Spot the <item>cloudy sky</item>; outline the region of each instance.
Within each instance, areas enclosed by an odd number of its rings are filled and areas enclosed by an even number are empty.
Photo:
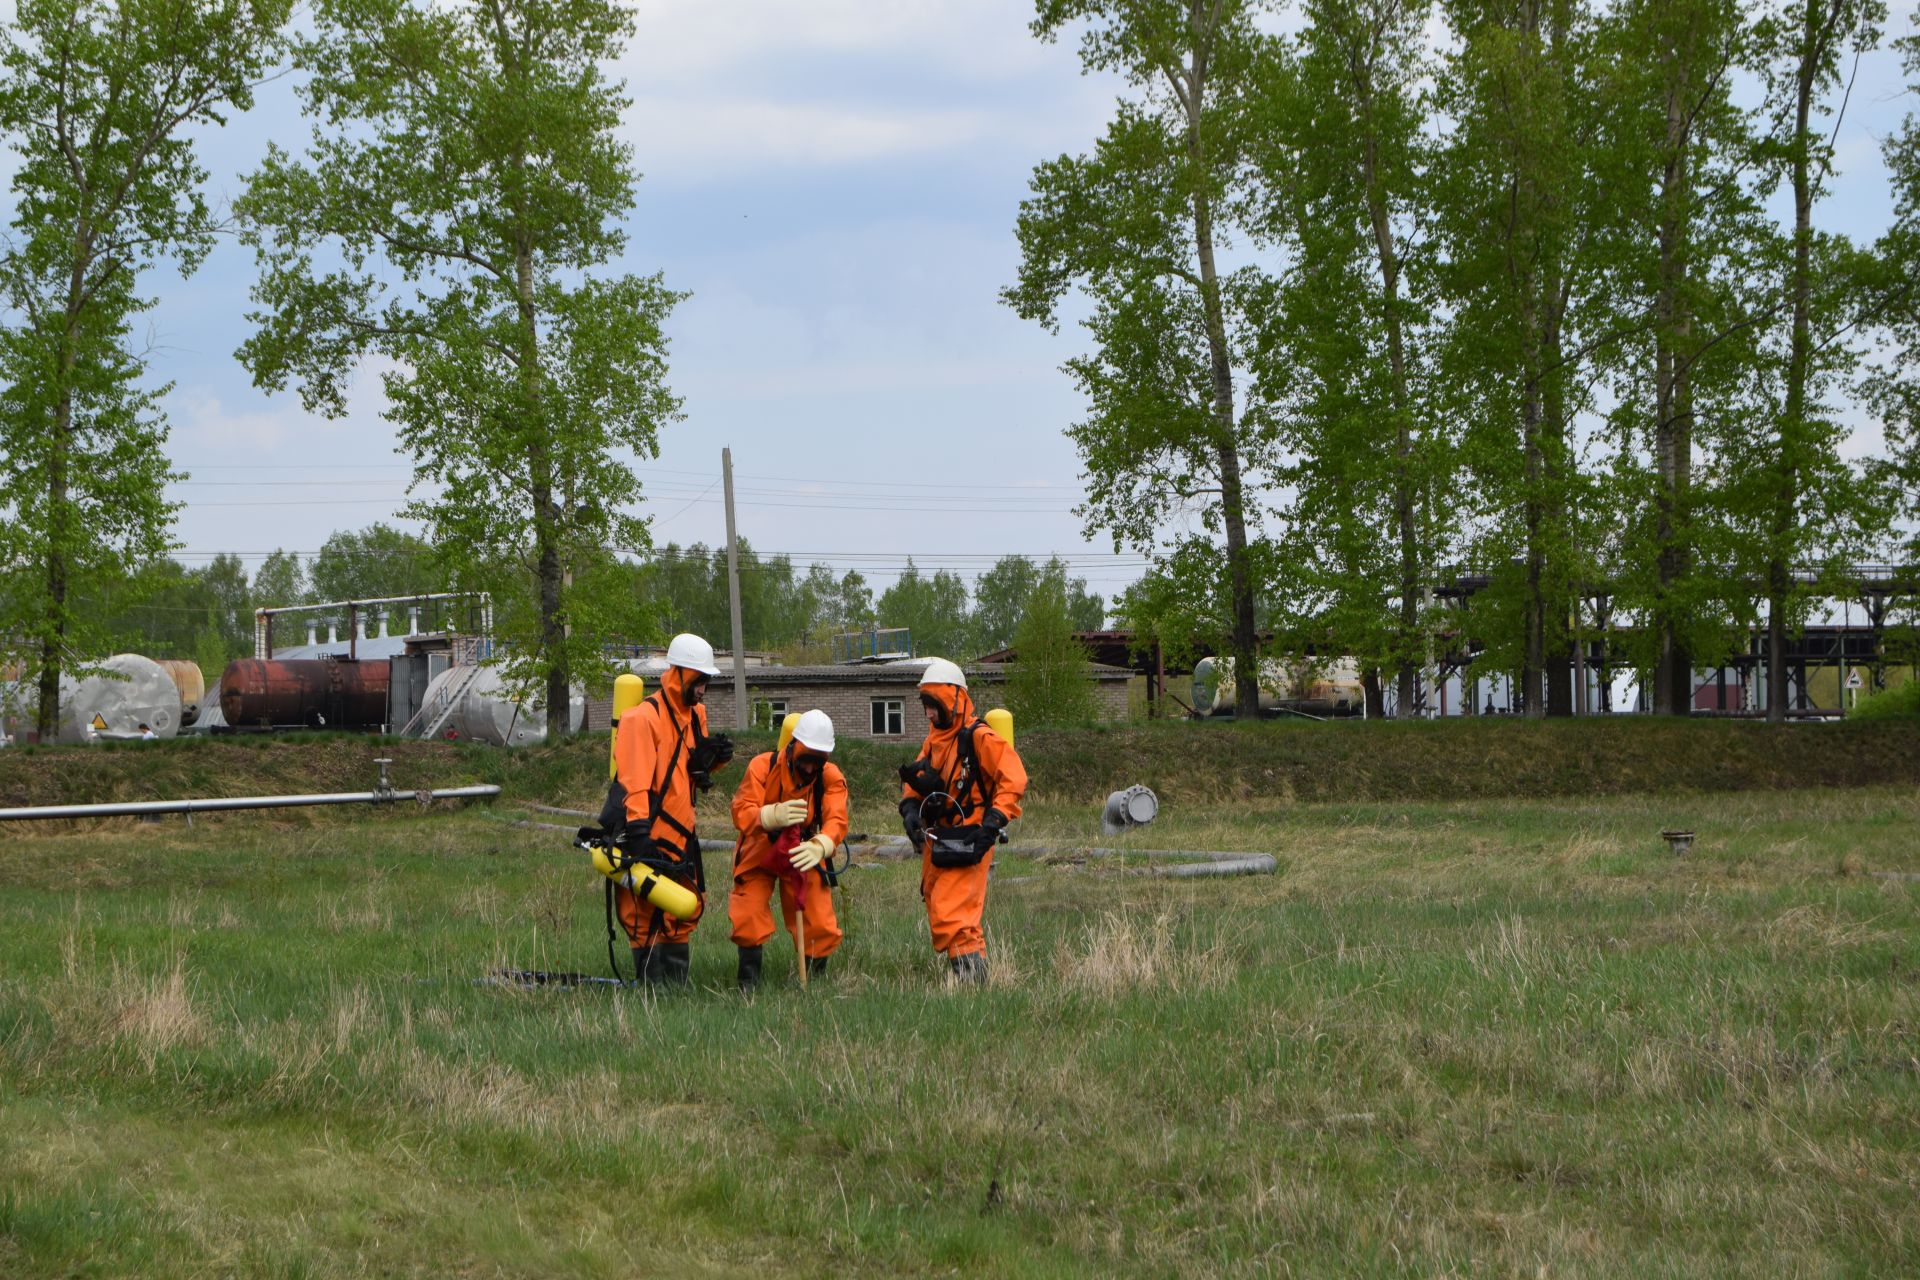
[[[1081,75],[1071,45],[1042,45],[1027,32],[1032,0],[639,0],[637,35],[620,69],[634,103],[624,129],[643,174],[624,266],[692,293],[671,319],[671,384],[685,399],[686,420],[669,428],[643,478],[657,542],[723,542],[719,449],[733,447],[742,532],[756,547],[889,577],[906,559],[973,572],[1008,552],[1067,554],[1107,594],[1136,576],[1138,560],[1081,537],[1077,458],[1061,432],[1082,408],[1059,365],[1081,342],[1018,320],[995,296],[1017,269],[1012,223],[1035,162],[1091,144],[1109,114],[1117,84]],[[155,281],[155,374],[171,381],[172,457],[192,478],[178,488],[183,559],[199,564],[216,552],[314,551],[332,531],[392,517],[410,473],[381,417],[377,380],[365,378],[347,421],[312,419],[292,396],[257,392],[231,354],[244,338],[253,260],[241,245],[226,243],[190,282]],[[1909,107],[1891,53],[1864,63],[1840,140],[1843,182],[1820,214],[1824,225],[1868,236],[1886,224],[1889,206],[1877,145]],[[306,136],[289,84],[270,85],[252,114],[204,139],[216,194],[231,196],[270,138],[298,147]]]
[[[1074,345],[1019,320],[995,299],[1017,268],[1012,223],[1033,163],[1096,137],[1116,89],[1080,77],[1071,49],[1040,44],[1028,34],[1029,0],[642,0],[636,37],[619,70],[634,101],[624,131],[643,173],[624,266],[691,293],[671,319],[671,379],[687,417],[667,430],[642,479],[658,542],[724,542],[719,450],[732,446],[741,532],[755,547],[890,576],[906,559],[974,572],[1005,552],[1067,553],[1103,592],[1132,579],[1138,560],[1079,536],[1077,462],[1060,429],[1078,414],[1077,398],[1057,367]],[[220,551],[315,550],[331,531],[391,517],[410,475],[381,416],[377,379],[364,378],[347,421],[312,419],[293,396],[256,391],[231,354],[245,337],[252,255],[228,243],[185,285],[166,284],[153,317],[157,371],[174,380],[172,456],[189,473],[178,530],[190,564]],[[269,138],[297,146],[307,131],[288,86],[272,85],[252,115],[205,139],[216,188],[230,196]]]

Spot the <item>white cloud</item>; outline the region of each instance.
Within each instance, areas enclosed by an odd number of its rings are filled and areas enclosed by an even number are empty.
[[[894,64],[924,63],[965,74],[969,78],[997,78],[1032,66],[1049,52],[1029,35],[1027,25],[1034,10],[1028,0],[641,0],[634,5],[637,34],[620,65],[638,89],[665,83],[691,85],[707,82],[750,62],[805,63],[811,55],[837,55],[879,59]]]
[[[977,141],[989,131],[989,116],[977,110],[867,107],[756,98],[659,97],[636,98],[626,115],[623,132],[635,146],[641,167],[650,174],[685,179],[739,173],[856,164],[903,154],[936,152]]]
[[[645,0],[637,7],[635,39],[613,72],[625,80],[634,105],[626,112],[621,134],[634,144],[641,169],[654,179],[695,181],[858,165],[884,160],[940,157],[968,147],[1036,154],[1089,144],[1110,112],[1113,84],[1107,77],[1080,77],[1071,41],[1048,46],[1030,36],[1031,0],[682,0]]]
[[[230,412],[218,396],[199,392],[177,392],[168,405],[173,424],[170,452],[198,457],[273,455],[306,434],[311,424],[296,402],[283,409]]]

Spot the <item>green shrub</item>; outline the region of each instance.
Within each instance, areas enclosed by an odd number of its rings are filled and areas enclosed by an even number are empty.
[[[1920,679],[1910,681],[1865,698],[1847,714],[1850,719],[1920,719]]]

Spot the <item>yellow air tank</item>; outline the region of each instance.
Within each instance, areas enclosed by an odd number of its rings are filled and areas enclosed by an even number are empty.
[[[987,711],[982,718],[988,726],[1004,741],[1010,746],[1014,745],[1014,727],[1012,713],[1003,708],[994,708]]]
[[[633,889],[636,894],[665,914],[681,919],[690,918],[699,912],[699,901],[695,894],[683,885],[642,866],[626,871],[616,869],[609,852],[602,848],[593,848],[592,855],[593,866],[604,875]]]
[[[609,778],[617,775],[617,764],[613,744],[617,739],[619,721],[624,713],[636,706],[644,699],[644,680],[636,674],[626,673],[616,677],[613,688],[611,718]]]
[[[783,719],[776,746],[776,752],[784,751],[790,741],[801,718],[801,714],[797,712],[788,712]]]
[[[602,874],[633,889],[636,894],[667,915],[686,920],[699,912],[699,901],[695,894],[684,886],[647,868],[639,867],[623,870],[616,867],[609,849],[594,847],[591,854],[593,866]],[[610,778],[617,775],[617,761],[612,743],[616,741],[620,719],[626,712],[639,705],[644,697],[644,680],[636,674],[624,673],[614,681],[611,715],[613,726],[610,736]]]

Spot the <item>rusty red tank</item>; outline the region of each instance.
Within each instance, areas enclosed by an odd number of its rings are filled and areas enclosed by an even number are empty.
[[[391,663],[385,659],[359,661],[323,658],[275,660],[239,659],[230,663],[220,679],[220,706],[227,725],[236,729],[300,727],[360,730],[379,730],[387,716]]]

